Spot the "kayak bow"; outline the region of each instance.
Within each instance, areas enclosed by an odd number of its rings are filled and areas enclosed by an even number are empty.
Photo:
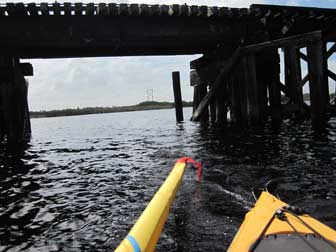
[[[285,251],[289,252],[293,251],[297,252],[324,251],[322,252],[336,251],[336,232],[332,229],[296,208],[290,206],[267,192],[263,192],[254,206],[246,215],[245,219],[230,246],[227,252],[260,252],[273,251],[271,252]]]

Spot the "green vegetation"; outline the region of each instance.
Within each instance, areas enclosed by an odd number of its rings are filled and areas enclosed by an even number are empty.
[[[111,113],[124,112],[137,111],[148,110],[167,109],[174,108],[174,103],[170,102],[145,101],[136,105],[116,107],[91,107],[72,109],[55,110],[47,111],[34,111],[30,112],[31,118],[51,117],[70,116],[81,115],[92,114]],[[192,106],[192,102],[183,101],[183,106],[188,107]]]

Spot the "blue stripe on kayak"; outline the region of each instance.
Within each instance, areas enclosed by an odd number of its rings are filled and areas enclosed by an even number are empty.
[[[128,235],[126,239],[130,242],[134,250],[133,252],[141,252],[141,249],[138,243],[135,238],[129,235]]]

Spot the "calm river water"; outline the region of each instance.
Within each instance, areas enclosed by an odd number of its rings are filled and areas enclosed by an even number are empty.
[[[244,215],[254,202],[251,187],[261,187],[271,179],[285,178],[273,189],[285,200],[306,208],[312,215],[336,229],[336,118],[331,118],[323,129],[313,130],[308,121],[300,125],[288,120],[283,123],[280,129],[274,129],[270,126],[245,132],[230,129],[226,131],[187,121],[182,125],[176,126],[174,110],[150,111],[38,119],[32,119],[33,138],[26,149],[13,153],[0,146],[0,251],[112,251],[123,238],[172,168],[176,159],[188,155],[204,163],[204,174],[202,183],[195,182],[195,170],[188,169],[156,251],[225,251],[243,219]],[[185,109],[185,117],[191,116],[191,109]]]

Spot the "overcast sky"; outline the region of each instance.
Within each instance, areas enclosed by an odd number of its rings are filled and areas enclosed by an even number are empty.
[[[72,59],[54,59],[28,60],[34,65],[34,77],[29,77],[29,99],[30,109],[35,111],[42,110],[96,106],[110,106],[135,104],[146,100],[146,89],[154,89],[154,99],[160,101],[172,101],[173,97],[171,79],[171,71],[180,71],[181,75],[182,95],[184,100],[192,100],[192,89],[189,85],[189,62],[194,59],[200,57],[200,55],[193,55],[191,56],[137,57],[120,57],[98,58]],[[183,4],[185,3],[190,4],[233,7],[247,7],[253,3],[312,6],[321,7],[336,8],[336,0],[281,0],[279,1],[269,0],[156,0],[126,0],[122,1],[112,1],[118,3],[161,3],[170,4],[174,3]],[[330,65],[336,70],[336,63],[331,61]],[[83,0],[80,2],[99,2],[91,0]],[[8,1],[0,0],[0,4]],[[45,0],[42,2],[54,2]],[[23,2],[33,2],[31,0]]]

